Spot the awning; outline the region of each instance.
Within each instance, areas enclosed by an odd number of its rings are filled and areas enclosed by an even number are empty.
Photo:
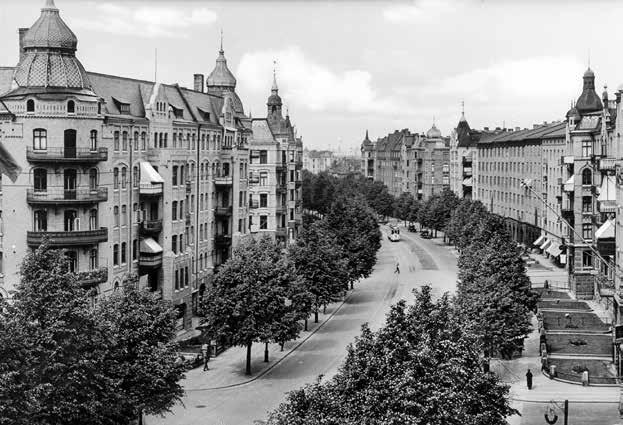
[[[614,219],[610,219],[605,222],[595,233],[595,238],[598,239],[604,239],[615,238],[615,226]]]
[[[472,186],[472,178],[470,177],[465,179],[464,179],[462,184],[465,186]]]
[[[599,195],[596,201],[616,201],[615,194],[615,187],[616,189],[615,181],[615,177],[607,175],[603,177]]]
[[[575,181],[575,176],[571,176],[565,183],[563,189],[565,191],[570,192],[574,191]]]
[[[164,183],[163,179],[160,175],[153,167],[149,162],[140,162],[140,182],[143,183],[156,183],[154,184]]]
[[[534,246],[538,246],[542,244],[545,239],[545,235],[541,235],[533,244]]]
[[[549,254],[554,257],[555,257],[559,256],[562,251],[561,252],[560,245],[556,242],[552,242],[552,243],[548,249],[545,251]]]
[[[548,248],[552,241],[550,240],[546,240],[540,247],[541,250],[544,250]]]
[[[142,253],[153,254],[163,253],[163,248],[152,238],[146,238],[140,241],[140,252]]]

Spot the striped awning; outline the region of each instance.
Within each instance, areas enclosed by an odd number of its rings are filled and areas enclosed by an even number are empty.
[[[534,246],[538,246],[542,244],[545,239],[545,235],[541,235],[533,244]]]
[[[615,224],[614,219],[610,219],[605,222],[595,233],[595,239],[615,239]]]
[[[552,242],[550,246],[546,251],[549,254],[554,257],[555,257],[559,256],[562,251],[561,252],[560,246],[561,245],[556,242]]]
[[[546,240],[540,247],[541,250],[544,250],[548,248],[552,241],[550,240]]]

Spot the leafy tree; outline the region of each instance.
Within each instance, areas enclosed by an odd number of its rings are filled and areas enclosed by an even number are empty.
[[[446,231],[451,241],[461,250],[468,246],[472,241],[479,228],[479,223],[483,220],[488,218],[489,214],[483,204],[479,201],[475,201],[463,199],[452,214],[449,222],[446,227]]]
[[[291,265],[283,254],[280,246],[267,237],[259,240],[251,239],[245,241],[235,249],[232,256],[219,270],[215,277],[213,286],[208,288],[203,308],[205,316],[204,323],[209,332],[220,338],[229,339],[234,345],[247,347],[246,373],[251,375],[251,349],[254,342],[272,342],[282,343],[299,335],[300,329],[299,321],[306,317],[308,313],[300,310],[301,303],[293,302],[304,296],[302,287],[296,284]]]
[[[318,382],[289,393],[286,400],[269,416],[268,425],[367,424],[397,425],[402,424],[469,424],[506,424],[506,417],[517,412],[509,406],[508,386],[500,382],[495,374],[481,372],[479,361],[479,347],[477,341],[456,315],[454,308],[446,294],[437,303],[432,300],[430,287],[424,287],[421,292],[416,292],[416,303],[408,308],[403,300],[392,307],[384,327],[374,333],[364,324],[361,335],[348,350],[347,357],[336,376],[326,383]]]
[[[178,383],[184,373],[175,363],[175,346],[170,342],[173,335],[172,311],[168,305],[142,294],[120,294],[94,308],[89,293],[80,286],[74,274],[69,271],[68,262],[62,251],[51,250],[44,244],[24,259],[21,270],[21,280],[11,304],[4,302],[0,309],[0,424],[18,424],[68,425],[89,423],[101,425],[128,424],[143,410],[155,414],[163,413],[181,398],[182,390]],[[135,323],[136,329],[126,328],[131,323]]]
[[[410,193],[403,193],[396,199],[396,216],[400,219],[404,221],[409,221],[410,216],[415,200]]]
[[[289,257],[294,266],[296,275],[313,298],[314,321],[318,323],[318,313],[320,306],[339,300],[345,284],[348,280],[347,263],[346,255],[325,220],[318,220],[301,232],[296,240],[296,244],[289,248]]]

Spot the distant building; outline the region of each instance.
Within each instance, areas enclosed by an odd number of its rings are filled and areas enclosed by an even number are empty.
[[[303,154],[303,168],[315,174],[321,173],[329,170],[333,164],[334,160],[334,152],[327,150],[312,150],[304,149]]]

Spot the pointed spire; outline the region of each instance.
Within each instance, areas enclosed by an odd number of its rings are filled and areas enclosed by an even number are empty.
[[[54,10],[58,11],[58,9],[55,5],[54,0],[46,0],[43,8],[41,9],[44,10]]]
[[[461,115],[460,122],[462,122],[466,121],[465,114],[464,105],[464,101],[461,101]]]
[[[220,48],[219,53],[222,54],[224,53],[223,46],[223,30],[221,27],[220,34]]]
[[[278,87],[276,79],[276,66],[277,62],[275,59],[273,62],[273,84],[271,90],[274,94],[277,94],[278,92]]]

